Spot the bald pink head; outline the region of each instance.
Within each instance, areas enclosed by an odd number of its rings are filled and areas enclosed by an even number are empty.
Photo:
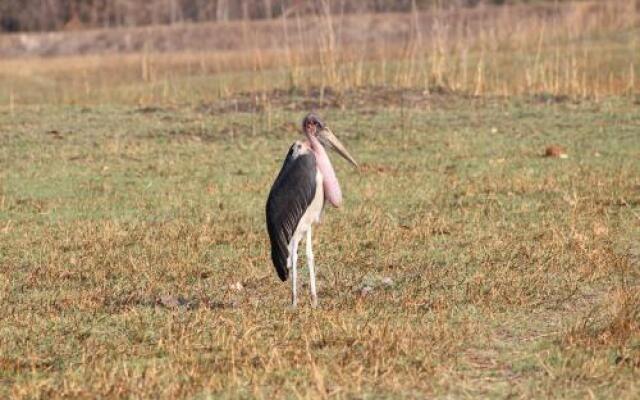
[[[328,147],[333,149],[348,161],[357,167],[357,163],[342,144],[335,136],[317,114],[309,113],[303,120],[302,126],[303,131],[316,158],[316,162],[319,169],[323,176],[324,197],[334,206],[339,208],[342,203],[342,193],[336,175],[325,148]]]

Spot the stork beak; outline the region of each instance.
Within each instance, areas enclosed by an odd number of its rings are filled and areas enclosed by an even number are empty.
[[[354,158],[351,156],[344,146],[337,138],[332,132],[329,128],[325,127],[317,133],[318,138],[323,145],[328,146],[333,149],[341,156],[355,167],[358,168],[358,165]]]

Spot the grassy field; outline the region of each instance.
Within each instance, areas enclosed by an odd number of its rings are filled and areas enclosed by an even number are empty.
[[[290,102],[302,108],[274,110],[270,130],[258,115],[234,111],[212,114],[203,107],[164,108],[49,106],[26,107],[13,116],[2,112],[0,243],[0,395],[24,398],[78,396],[193,397],[321,397],[439,396],[444,397],[638,397],[640,357],[638,278],[640,274],[640,106],[615,98],[597,103],[552,103],[531,99],[471,99],[453,96],[430,96],[423,108],[366,107],[322,108],[322,114],[363,165],[358,173],[339,160],[337,166],[346,196],[345,208],[328,211],[315,239],[320,286],[320,309],[311,310],[306,297],[297,311],[288,310],[289,286],[278,281],[269,260],[263,210],[266,196],[288,146],[298,135],[294,126],[303,114],[305,97],[291,96]],[[569,159],[541,158],[546,144],[559,143],[567,149]]]
[[[257,52],[103,55],[0,60],[0,398],[479,398],[640,398],[640,103],[638,33],[640,17],[634,2],[616,1],[592,12],[588,1],[571,7],[560,25],[514,19],[515,11],[495,14],[505,24],[462,37],[409,36],[399,52],[391,50],[373,58],[350,58],[338,39],[301,55],[293,48]],[[267,194],[291,142],[299,138],[299,122],[308,111],[317,110],[362,166],[358,171],[333,157],[346,199],[342,210],[328,209],[314,237],[320,307],[311,309],[305,285],[298,310],[289,309],[290,286],[279,282],[270,261],[264,213]],[[565,147],[568,158],[542,157],[550,144]]]

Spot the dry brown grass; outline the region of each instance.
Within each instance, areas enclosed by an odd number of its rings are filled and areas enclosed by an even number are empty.
[[[134,53],[85,56],[65,56],[41,59],[8,59],[0,62],[0,81],[8,90],[0,94],[0,104],[24,104],[44,100],[68,103],[112,102],[165,103],[208,101],[242,91],[263,94],[275,88],[329,88],[340,91],[356,87],[377,86],[421,88],[425,91],[450,91],[475,95],[542,95],[551,97],[600,98],[604,96],[637,94],[640,83],[637,77],[640,66],[640,11],[636,1],[616,0],[604,2],[576,2],[547,5],[435,10],[425,13],[360,16],[322,16],[276,22],[235,23],[90,33],[81,47],[64,50],[63,43],[76,43],[77,33],[60,34],[59,42],[44,47],[62,52],[91,51],[91,43],[112,43],[108,48],[120,48],[119,41],[133,41]],[[5,38],[5,47],[10,48],[17,37]],[[167,53],[158,53],[163,48],[171,50]],[[36,37],[32,40],[52,40]]]

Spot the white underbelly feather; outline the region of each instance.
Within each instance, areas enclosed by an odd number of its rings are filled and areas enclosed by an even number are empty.
[[[316,192],[314,198],[311,203],[307,208],[296,228],[291,242],[299,242],[313,223],[315,223],[319,221],[324,203],[324,198],[323,177],[320,171],[317,169],[316,176]]]

